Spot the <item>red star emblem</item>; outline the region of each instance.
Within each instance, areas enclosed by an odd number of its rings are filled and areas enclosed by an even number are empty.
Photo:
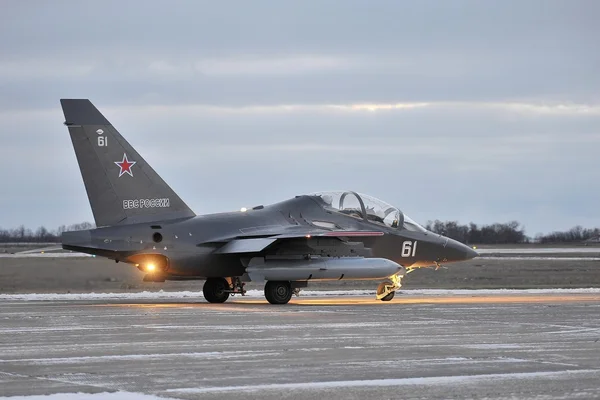
[[[134,161],[129,161],[126,154],[124,153],[122,161],[118,161],[114,162],[116,165],[120,167],[120,171],[119,176],[120,177],[126,173],[133,177],[132,170],[131,172],[131,167],[137,163]]]

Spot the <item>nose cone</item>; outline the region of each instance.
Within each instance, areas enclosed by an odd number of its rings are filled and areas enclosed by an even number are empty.
[[[464,246],[466,247],[466,260],[469,260],[479,256],[478,252],[475,251],[475,250],[468,246]]]
[[[448,238],[444,249],[442,252],[445,260],[450,262],[457,261],[464,261],[469,260],[480,255],[477,252],[471,248],[455,240]]]

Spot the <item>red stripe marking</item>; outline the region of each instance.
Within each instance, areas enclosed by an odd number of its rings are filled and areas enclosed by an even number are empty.
[[[371,232],[349,231],[345,232],[341,231],[338,231],[334,232],[328,232],[322,235],[325,236],[383,236],[385,232]]]

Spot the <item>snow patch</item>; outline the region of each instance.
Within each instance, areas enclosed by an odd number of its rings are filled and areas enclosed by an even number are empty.
[[[204,299],[201,291],[175,291],[171,292],[162,290],[155,292],[145,291],[141,292],[107,293],[44,293],[8,294],[0,294],[0,300],[15,301],[78,301],[101,300],[149,300],[172,299]],[[422,289],[400,290],[398,294],[402,296],[446,296],[461,295],[466,296],[489,295],[501,295],[514,294],[518,295],[529,294],[535,295],[540,294],[600,294],[600,288],[566,288],[564,289]],[[375,296],[375,290],[364,290],[307,290],[301,291],[300,297],[357,296]],[[263,290],[248,290],[246,296],[234,296],[233,300],[245,298],[264,298]]]

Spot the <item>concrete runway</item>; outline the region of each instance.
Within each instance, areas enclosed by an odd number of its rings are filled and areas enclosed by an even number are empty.
[[[370,297],[315,297],[294,299],[288,306],[271,306],[259,298],[236,298],[224,305],[211,305],[199,299],[145,301],[28,301],[0,300],[0,396],[119,392],[104,398],[150,399],[156,396],[168,398],[321,399],[325,398],[370,399],[486,398],[491,399],[583,399],[600,398],[600,293],[542,293],[476,294],[449,295],[399,295],[390,303],[377,302]]]

